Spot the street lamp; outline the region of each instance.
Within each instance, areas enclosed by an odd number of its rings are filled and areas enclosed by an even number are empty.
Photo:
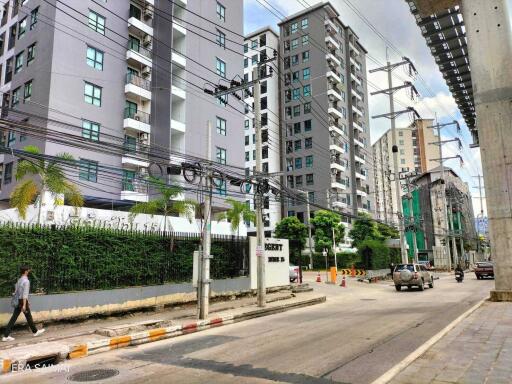
[[[328,282],[328,263],[327,256],[328,254],[327,249],[324,248],[322,253],[325,258],[326,272],[326,282]]]

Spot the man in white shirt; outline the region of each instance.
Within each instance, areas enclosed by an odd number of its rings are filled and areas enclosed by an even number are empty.
[[[45,332],[45,328],[37,330],[32,317],[28,300],[30,288],[30,283],[28,276],[31,270],[26,266],[22,266],[20,270],[21,272],[21,276],[18,280],[15,286],[15,292],[12,299],[12,306],[14,307],[14,311],[8,324],[4,331],[2,339],[3,342],[15,340],[10,335],[12,328],[21,312],[23,312],[34,337],[38,336]]]

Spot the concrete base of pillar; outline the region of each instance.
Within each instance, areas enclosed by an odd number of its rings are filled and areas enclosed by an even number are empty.
[[[497,302],[512,302],[512,291],[510,290],[492,290],[490,293],[490,301]]]

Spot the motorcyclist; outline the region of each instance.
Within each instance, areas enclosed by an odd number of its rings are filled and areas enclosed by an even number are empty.
[[[459,263],[455,269],[455,274],[460,274],[463,279],[464,277],[464,271],[460,264]]]

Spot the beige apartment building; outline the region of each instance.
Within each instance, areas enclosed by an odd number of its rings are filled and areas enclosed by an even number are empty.
[[[439,163],[431,160],[439,158],[438,151],[438,146],[429,143],[437,142],[438,138],[433,129],[428,127],[433,125],[433,119],[418,119],[408,127],[404,128],[397,128],[398,165],[401,172],[415,171],[420,174],[437,167]],[[390,224],[398,224],[396,195],[394,187],[392,140],[392,134],[390,129],[372,145],[374,161],[373,160],[375,189],[375,218],[386,222]]]

